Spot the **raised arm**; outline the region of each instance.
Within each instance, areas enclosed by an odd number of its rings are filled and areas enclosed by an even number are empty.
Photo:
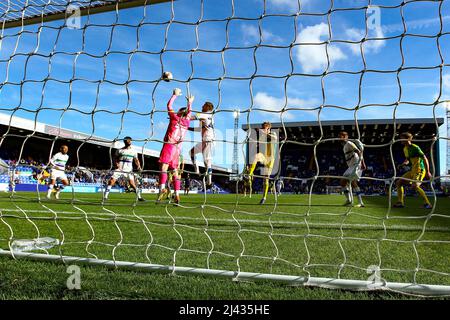
[[[170,113],[174,112],[173,108],[173,104],[177,97],[181,95],[181,89],[177,88],[176,87],[173,91],[173,93],[169,101],[168,100],[167,108],[169,113]]]
[[[195,98],[195,97],[191,95],[186,97],[187,101],[187,114],[190,118],[191,116],[192,118],[191,113],[192,104]]]

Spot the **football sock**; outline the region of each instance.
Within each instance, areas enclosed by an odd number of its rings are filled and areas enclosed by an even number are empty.
[[[348,187],[348,186],[344,188],[344,195],[346,196],[347,202],[353,203],[351,202],[353,202],[353,196],[351,188],[352,187]]]
[[[176,195],[179,196],[179,192],[181,187],[181,182],[178,178],[177,175],[173,175],[172,180],[175,192]]]
[[[165,186],[167,182],[168,177],[167,172],[161,172],[160,175],[160,180],[159,182],[160,186],[160,190],[161,190],[165,189]]]
[[[417,187],[416,190],[418,194],[419,194],[421,198],[422,197],[426,204],[431,205],[431,204],[423,189],[421,187]]]
[[[212,169],[211,167],[207,167],[207,184],[210,185],[212,184]]]
[[[112,188],[112,186],[110,185],[108,185],[105,192],[104,197],[106,199],[108,199],[109,194]]]
[[[249,171],[249,175],[253,175],[255,169],[257,164],[257,162],[256,162],[252,164]]]
[[[136,190],[137,195],[139,199],[143,196],[142,195],[141,192],[142,194],[142,189],[138,187]]]
[[[55,185],[51,184],[48,186],[47,196],[49,197],[50,196],[54,186]]]
[[[266,178],[264,181],[264,193],[263,197],[264,199],[268,197],[267,196],[269,188],[269,179]]]
[[[404,187],[402,186],[400,186],[397,191],[398,195],[398,202],[403,204],[404,202]]]
[[[357,187],[354,189],[356,194],[358,198],[359,203],[362,204],[363,204],[362,195],[361,189],[358,187]]]

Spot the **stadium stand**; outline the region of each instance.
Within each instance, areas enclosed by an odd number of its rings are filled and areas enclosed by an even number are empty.
[[[354,121],[350,120],[338,121],[304,122],[280,123],[273,123],[272,128],[279,131],[280,166],[278,172],[273,172],[273,177],[278,175],[285,180],[283,192],[300,194],[309,192],[314,176],[318,175],[313,188],[313,193],[325,193],[332,187],[336,187],[335,190],[340,190],[338,177],[342,175],[346,168],[341,144],[337,138],[339,131],[347,131],[352,139],[358,138],[358,132]],[[362,120],[358,122],[360,135],[360,139],[365,145],[364,155],[367,169],[364,173],[364,177],[360,182],[361,189],[367,195],[375,194],[380,195],[386,194],[391,179],[394,175],[393,163],[398,164],[403,161],[402,145],[398,142],[392,144],[393,160],[391,156],[391,146],[389,142],[393,139],[397,139],[400,132],[409,131],[415,134],[415,141],[424,151],[430,160],[431,169],[438,176],[440,171],[439,160],[439,143],[430,143],[430,139],[437,137],[438,127],[444,124],[444,119],[438,118],[436,124],[434,119],[396,119],[396,127],[394,128],[392,119]],[[259,124],[253,124],[241,127],[245,130],[251,129],[249,141],[257,141]],[[256,178],[253,187],[257,193],[262,187],[262,180]],[[423,188],[430,192],[430,183],[425,183]],[[251,147],[257,150],[258,146],[251,146],[251,142],[247,147],[247,155]],[[315,145],[321,136],[320,124],[324,133],[319,143]],[[439,178],[435,183],[435,187],[440,190]],[[396,176],[402,175],[401,170]],[[252,160],[247,159],[247,164]]]
[[[56,127],[46,124],[14,116],[10,126],[9,120],[10,116],[0,113],[0,136],[8,132],[8,136],[3,141],[3,147],[0,152],[0,158],[10,165],[10,173],[0,175],[0,184],[10,184],[12,175],[15,185],[25,185],[25,191],[36,190],[37,174],[47,167],[49,154],[56,152],[62,144],[68,144],[70,157],[67,168],[67,172],[75,187],[87,187],[87,190],[95,190],[91,188],[102,188],[110,173],[112,157],[116,149],[121,147],[121,140],[114,141],[74,131]],[[142,180],[142,188],[156,192],[158,186],[157,181],[159,151],[133,146],[138,151],[140,161],[144,163],[144,172],[141,176]],[[215,181],[221,192],[225,192],[230,171],[224,168],[212,166],[215,173]],[[199,180],[192,179],[192,189],[202,191],[203,184]],[[118,181],[117,187],[125,192],[128,184],[124,181]],[[192,171],[194,169],[187,158],[186,170]],[[78,167],[86,170],[74,170]],[[45,180],[40,182],[45,186]],[[20,186],[15,190],[21,190]],[[26,136],[33,133],[31,137]],[[81,152],[76,152],[77,148]],[[84,190],[80,188],[76,190]]]

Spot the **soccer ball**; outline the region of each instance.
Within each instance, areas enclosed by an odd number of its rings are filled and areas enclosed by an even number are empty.
[[[165,82],[170,82],[171,79],[172,81],[173,77],[173,76],[171,72],[164,72],[162,76],[162,80],[167,81]]]

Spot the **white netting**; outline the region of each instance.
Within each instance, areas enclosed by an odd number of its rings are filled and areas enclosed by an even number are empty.
[[[70,261],[70,257],[102,259],[127,268],[138,262],[150,269],[165,266],[173,272],[223,273],[236,279],[267,278],[318,285],[365,289],[382,288],[417,294],[448,294],[450,233],[449,204],[439,180],[440,145],[449,138],[442,134],[442,109],[449,85],[447,55],[449,1],[287,1],[181,0],[149,5],[159,1],[128,1],[145,5],[122,11],[116,1],[0,1],[0,61],[1,187],[5,192],[0,199],[0,254],[25,255],[11,249],[32,244],[16,240],[33,240],[36,252]],[[199,112],[204,101],[213,101],[216,127],[216,153],[213,160],[214,193],[207,190],[207,176],[203,167],[197,176],[189,160],[189,149],[201,140],[194,132],[184,141],[185,171],[192,175],[189,189],[198,195],[182,196],[181,205],[154,204],[160,175],[158,160],[168,122],[166,105],[175,86],[196,97],[193,110]],[[430,160],[432,180],[423,184],[433,204],[432,209],[415,209],[421,202],[407,195],[408,210],[392,209],[396,179],[402,175],[397,166],[403,161],[399,133],[410,130]],[[241,188],[249,175],[243,173],[237,181],[228,182],[232,170],[251,162],[264,143],[254,148],[261,122],[272,121],[279,138],[266,206],[258,206],[260,194],[245,198],[233,193]],[[370,173],[360,182],[368,194],[366,208],[341,207],[342,189],[335,185],[345,170],[344,158],[337,134],[344,130],[364,143]],[[122,179],[107,203],[102,201],[102,193],[115,164],[114,153],[125,136],[131,136],[144,171],[135,172],[147,202],[139,202]],[[58,201],[46,201],[46,165],[63,144],[69,145],[68,173],[71,183]],[[264,176],[255,174],[252,190],[262,191]],[[79,6],[81,17],[66,13],[67,5]],[[89,9],[106,7],[113,11],[89,15]],[[162,82],[161,75],[166,71],[174,73],[172,82]],[[51,21],[54,14],[64,14],[68,19]],[[429,290],[417,284],[442,285]],[[185,105],[181,98],[175,102],[175,109]],[[292,193],[279,195],[276,189]],[[237,142],[239,151],[230,152]],[[245,130],[236,129],[242,122]],[[366,117],[378,120],[359,120]]]

